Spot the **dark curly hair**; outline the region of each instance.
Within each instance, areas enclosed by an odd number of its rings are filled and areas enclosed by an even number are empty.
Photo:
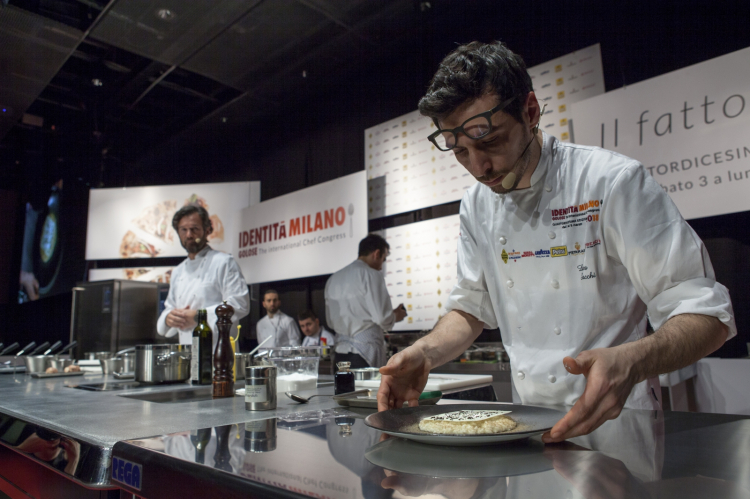
[[[208,212],[201,206],[194,204],[188,204],[179,209],[174,215],[172,221],[172,225],[175,231],[178,231],[178,224],[183,217],[198,213],[201,219],[204,230],[208,230],[212,225]]]
[[[476,41],[460,46],[444,58],[433,78],[426,94],[418,103],[420,113],[431,118],[436,122],[448,116],[466,101],[477,99],[489,92],[495,92],[499,97],[499,103],[515,96],[515,99],[503,110],[518,122],[522,122],[522,115],[527,94],[533,90],[532,82],[522,58],[513,52],[503,43],[498,41],[488,44]]]

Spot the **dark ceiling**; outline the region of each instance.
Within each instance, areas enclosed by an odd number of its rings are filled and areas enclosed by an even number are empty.
[[[285,132],[314,134],[323,124],[318,114],[329,114],[351,129],[336,147],[356,149],[349,137],[360,137],[363,129],[416,108],[417,100],[440,59],[459,41],[502,39],[534,65],[594,43],[601,43],[608,91],[750,45],[747,22],[750,17],[750,3],[744,0],[704,2],[698,0],[632,1],[534,1],[524,2],[425,0],[0,0],[0,180],[48,184],[61,176],[78,178],[85,186],[127,185],[128,173],[153,167],[144,157],[172,158],[178,153],[196,156],[198,149],[239,148],[246,141],[261,150],[278,146]],[[165,182],[165,178],[139,172],[141,182]],[[338,140],[321,132],[320,140]]]

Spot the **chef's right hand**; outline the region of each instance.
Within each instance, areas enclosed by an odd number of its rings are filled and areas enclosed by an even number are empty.
[[[189,306],[184,309],[173,309],[168,314],[165,321],[167,326],[179,329],[190,329],[194,328],[196,324],[195,320],[196,310],[190,310]]]
[[[413,345],[391,357],[386,366],[379,368],[382,376],[381,382],[377,397],[379,411],[403,407],[404,402],[408,402],[409,407],[418,406],[418,399],[426,383],[430,370],[427,357],[419,345]]]

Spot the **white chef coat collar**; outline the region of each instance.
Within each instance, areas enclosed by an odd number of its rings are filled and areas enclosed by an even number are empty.
[[[545,174],[552,159],[552,151],[555,138],[542,131],[542,142],[540,156],[537,166],[530,180],[531,187],[533,187]]]

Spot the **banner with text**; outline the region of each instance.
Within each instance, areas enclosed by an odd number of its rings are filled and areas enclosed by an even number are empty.
[[[391,256],[386,260],[383,270],[387,287],[394,307],[403,303],[407,310],[408,317],[394,326],[394,331],[431,329],[447,311],[444,307],[451,290],[456,283],[457,269],[457,245],[460,229],[459,215],[454,215],[385,229],[383,235],[389,243]]]
[[[235,232],[235,218],[241,209],[260,201],[260,182],[235,182],[228,183],[191,184],[126,188],[91,189],[89,196],[88,221],[86,241],[86,260],[186,256],[186,251],[182,247],[178,236],[172,227],[172,218],[177,210],[190,203],[202,206],[208,211],[213,227],[213,233],[207,237],[211,248],[229,253],[232,249],[232,236]]]
[[[477,182],[456,160],[453,153],[438,151],[426,138],[435,128],[431,120],[414,111],[365,130],[365,168],[368,174],[369,219],[373,219],[460,200],[466,190]],[[528,69],[536,95],[541,105],[547,104],[541,125],[542,129],[564,141],[569,141],[568,122],[570,105],[575,102],[604,93],[604,82],[600,46],[596,44]]]
[[[367,235],[368,231],[365,171],[353,174],[266,201],[242,210],[238,232],[234,237],[234,255],[248,284],[298,278],[333,273],[357,258],[359,241]]]
[[[747,194],[750,187],[750,47],[574,104],[571,108],[575,143],[600,146],[641,161],[650,173],[669,194],[686,219],[691,219],[750,210],[750,198]]]

